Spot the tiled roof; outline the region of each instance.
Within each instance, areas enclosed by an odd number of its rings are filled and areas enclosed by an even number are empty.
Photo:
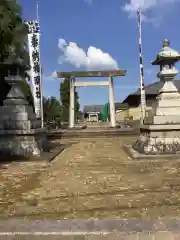
[[[158,82],[155,82],[146,86],[145,85],[145,90],[146,94],[150,95],[154,95],[158,94],[159,90],[163,87],[164,82],[160,81],[156,81]],[[180,93],[180,80],[175,80],[173,81],[175,85],[179,91]],[[129,95],[140,95],[140,87],[137,91]]]
[[[84,108],[83,112],[87,113],[88,112],[100,112],[101,108],[105,105],[85,105]]]

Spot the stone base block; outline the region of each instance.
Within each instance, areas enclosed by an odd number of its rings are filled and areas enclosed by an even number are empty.
[[[2,106],[1,109],[0,120],[10,121],[15,120],[15,121],[20,120],[18,121],[31,120],[36,120],[36,116],[34,112],[33,114],[33,110],[32,107],[28,106],[18,106],[15,105],[11,106]]]
[[[161,154],[152,155],[148,154],[147,156],[147,154],[143,154],[139,152],[132,147],[132,145],[125,145],[123,146],[125,151],[129,156],[131,158],[135,160],[150,161],[166,161],[173,160],[180,161],[180,153],[172,154],[165,154],[159,155]]]
[[[157,116],[153,116],[152,119],[147,119],[146,122],[148,124],[179,124],[180,122],[180,115],[164,116],[163,115],[159,116],[155,115]]]
[[[0,121],[0,130],[26,130],[30,129],[28,130],[39,128],[41,128],[41,122],[38,120],[32,120],[34,121],[28,120],[20,120],[22,121],[15,120],[12,120],[8,121]]]
[[[175,154],[179,152],[180,154],[180,138],[157,138],[159,137],[155,138],[141,136],[133,145],[133,148],[137,151],[143,154],[147,155],[168,154]]]
[[[19,121],[32,120],[36,120],[36,116],[34,115],[32,115],[28,116],[30,115],[26,112],[24,113],[13,113],[5,114],[0,116],[0,120],[3,121],[1,120],[8,121],[13,121],[11,120],[15,121],[13,120]],[[2,112],[1,114],[3,114]]]
[[[180,125],[173,124],[171,125],[145,125],[141,126],[140,131],[140,136],[138,140],[132,145],[133,149],[142,154],[147,155],[158,155],[171,154],[175,154],[180,153]]]
[[[41,155],[41,152],[45,151],[49,152],[49,146],[45,132],[38,132],[37,130],[36,134],[23,134],[25,135],[11,134],[5,133],[6,131],[4,130],[4,134],[0,136],[0,159],[4,159],[4,158],[8,159],[8,157],[17,156],[22,156],[27,158],[30,157],[35,156],[37,157]]]
[[[13,155],[5,156],[7,155],[0,156],[0,162],[1,164],[5,163],[5,164],[9,163],[13,161],[19,162],[20,161],[36,161],[37,162],[41,161],[45,161],[49,162],[53,161],[55,157],[63,151],[67,147],[65,144],[61,144],[54,146],[54,144],[48,143],[49,151],[42,151],[39,156],[30,155],[26,156],[20,155]]]
[[[21,113],[19,114],[23,113],[22,114],[27,112],[30,115],[34,115],[34,113],[32,107],[27,105],[7,105],[9,106],[4,105],[6,106],[1,106],[1,112],[3,113],[0,117],[3,117],[1,116],[6,115],[10,113],[12,114]]]

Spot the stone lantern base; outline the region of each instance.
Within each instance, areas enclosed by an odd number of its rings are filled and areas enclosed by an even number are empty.
[[[22,89],[22,81],[25,81],[25,74],[26,66],[23,65],[23,60],[15,57],[16,58],[2,63],[0,61],[0,66],[4,71],[6,76],[4,80],[5,89],[7,90],[4,97],[3,104],[0,108],[0,162],[8,162],[12,160],[46,160],[51,161],[59,153],[65,148],[62,145],[49,143],[47,137],[47,132],[46,128],[41,128],[41,121],[37,119],[32,107],[26,99],[24,95],[24,91]]]
[[[28,103],[25,99],[20,87],[19,82],[21,81],[21,77],[17,75],[13,76],[9,76],[5,78],[6,82],[11,86],[10,90],[6,98],[3,102],[3,106],[0,106],[0,161],[4,160],[9,161],[12,159],[24,159],[36,157],[40,157],[43,151],[49,151],[49,146],[46,135],[46,129],[41,127],[41,122],[37,119],[32,107]]]
[[[140,130],[141,134],[139,138],[133,145],[133,149],[137,151],[141,154],[148,155],[154,155],[175,154],[180,153],[180,124],[169,124],[165,125],[143,125]]]
[[[6,159],[17,156],[26,158],[30,158],[34,156],[39,157],[43,151],[49,151],[49,149],[45,131],[45,129],[42,129],[38,128],[40,129],[20,130],[0,130],[0,159]]]
[[[25,105],[9,105],[9,100],[4,101],[6,105],[0,107],[0,159],[7,159],[7,160],[13,156],[25,157],[26,158],[36,156],[40,156],[43,151],[49,151],[49,148],[46,133],[47,132],[46,128],[41,128],[41,121],[37,120],[35,115],[31,106]],[[18,103],[16,99],[13,103]]]
[[[144,121],[144,125],[140,126],[140,133],[141,133],[139,138],[132,147],[141,154],[150,155],[175,154],[180,153],[180,114],[179,116],[180,108],[180,94],[175,86],[172,81],[166,81],[163,86],[159,93],[157,98],[157,102],[153,105],[151,111],[147,112],[147,116]]]
[[[180,159],[180,124],[169,124],[165,125],[142,125],[140,128],[140,135],[137,141],[132,145],[124,145],[125,150],[132,159],[136,159],[155,160],[159,160]]]
[[[176,156],[180,157],[180,94],[173,81],[175,77],[178,73],[178,71],[175,67],[175,63],[180,60],[180,54],[174,50],[169,47],[169,41],[166,39],[163,43],[162,48],[158,54],[156,60],[151,64],[160,66],[160,71],[157,75],[159,79],[165,83],[158,93],[157,100],[150,111],[146,112],[146,116],[144,120],[144,124],[140,128],[140,137],[132,146],[128,148],[132,156],[137,158],[146,157],[147,156],[151,158],[155,157],[156,158],[160,156],[165,158],[165,156]]]
[[[147,117],[144,121],[144,124],[140,126],[140,136],[138,140],[131,146],[126,146],[130,153],[133,158],[145,158],[143,157],[153,158],[153,156],[156,158],[160,156],[163,157],[170,155],[180,155],[180,117],[179,113],[180,109],[180,95],[175,87],[172,82],[167,82],[160,91],[155,104],[149,112]]]

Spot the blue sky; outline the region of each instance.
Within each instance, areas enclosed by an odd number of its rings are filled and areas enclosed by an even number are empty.
[[[50,77],[54,71],[93,70],[108,68],[112,68],[116,65],[121,69],[127,69],[128,72],[126,77],[115,78],[114,82],[115,98],[116,101],[121,101],[130,93],[136,90],[139,85],[139,66],[138,37],[137,22],[134,16],[134,10],[139,3],[142,8],[145,21],[142,25],[143,56],[145,73],[145,85],[156,81],[156,73],[158,68],[151,66],[150,61],[154,60],[163,40],[166,38],[170,40],[172,48],[180,49],[180,38],[179,23],[180,7],[179,0],[158,0],[158,4],[153,0],[126,0],[128,1],[119,0],[40,0],[40,16],[41,38],[41,59],[43,70],[43,90],[45,96],[55,96],[59,98],[59,88],[60,80]],[[88,87],[84,88],[78,88],[81,106],[88,104],[105,104],[108,100],[108,89],[105,87]],[[18,2],[23,6],[23,16],[25,20],[36,20],[36,0],[19,0]],[[67,45],[62,45],[62,40],[59,42],[61,38]],[[59,62],[59,58],[64,61]],[[84,54],[88,52],[88,56]]]

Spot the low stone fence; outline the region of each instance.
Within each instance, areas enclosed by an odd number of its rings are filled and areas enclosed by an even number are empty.
[[[52,239],[81,240],[96,240],[100,239],[115,240],[176,240],[180,239],[180,220],[158,220],[154,221],[132,220],[119,220],[95,221],[91,220],[83,221],[74,220],[70,221],[48,221],[6,220],[0,220],[0,240],[2,235],[7,235],[2,237],[2,239],[16,239],[14,238],[6,238],[6,237],[17,235],[24,235],[24,238],[16,238],[19,239],[47,239],[54,240]]]

